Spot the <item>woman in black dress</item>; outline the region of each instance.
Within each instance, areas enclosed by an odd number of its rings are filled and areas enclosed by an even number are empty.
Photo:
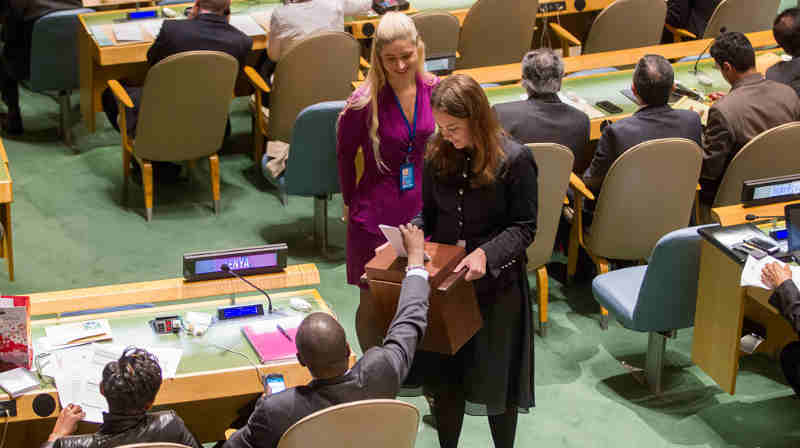
[[[481,87],[471,77],[454,75],[443,80],[433,92],[431,102],[438,129],[428,144],[423,176],[423,210],[415,220],[435,242],[462,245],[468,254],[455,269],[467,269],[465,280],[473,282],[484,323],[482,329],[452,357],[425,352],[418,354],[418,363],[427,393],[434,397],[433,411],[437,422],[440,444],[444,448],[456,447],[465,413],[488,416],[495,448],[513,447],[518,412],[525,412],[534,405],[533,366],[532,311],[526,269],[526,249],[533,241],[536,229],[537,203],[537,167],[530,151],[504,134]]]

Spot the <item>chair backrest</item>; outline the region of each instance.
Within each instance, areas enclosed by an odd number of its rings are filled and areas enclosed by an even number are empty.
[[[209,51],[190,51],[176,54],[164,59],[149,69],[144,84],[138,119],[134,154],[145,159],[157,161],[171,161],[192,160],[207,156],[218,151],[222,143],[234,87],[238,72],[238,61],[229,54]]]
[[[337,142],[336,127],[338,116],[345,106],[346,101],[331,101],[317,104],[304,108],[296,118],[285,175],[287,194],[306,196],[318,196],[341,192],[338,175]]]
[[[330,407],[312,414],[302,419],[289,428],[283,435],[278,444],[278,448],[301,448],[316,447],[339,448],[414,448],[420,416],[418,411],[413,405],[397,400],[376,399],[353,402]]]
[[[460,58],[456,61],[458,69],[514,63],[518,63],[531,46],[539,0],[478,0],[469,10],[463,22],[459,38],[459,48]]]
[[[631,329],[642,331],[665,331],[693,327],[696,304],[698,282],[700,243],[701,235],[696,231],[703,226],[676,229],[665,235],[658,241],[650,259],[639,293],[633,316],[634,327],[641,326]]]
[[[666,16],[666,3],[662,0],[616,0],[599,13],[593,22],[583,46],[582,53],[586,54],[634,48],[659,44],[661,38]]]
[[[526,144],[532,151],[538,170],[538,197],[537,228],[535,240],[527,249],[528,263],[528,269],[535,269],[547,263],[551,258],[560,216],[562,212],[563,204],[574,160],[574,155],[569,149],[561,145],[553,143]]]
[[[78,47],[79,25],[78,14],[91,13],[94,9],[83,8],[79,9],[56,11],[41,17],[34,22],[31,46],[30,86],[31,90],[38,92],[53,90],[72,90],[80,87],[78,56]]]
[[[638,260],[647,258],[660,238],[669,232],[686,226],[689,222],[702,162],[702,151],[696,143],[687,139],[670,138],[646,141],[627,150],[612,165],[603,182],[597,202],[590,234],[585,242],[590,252],[601,257],[616,259]]]
[[[458,19],[453,15],[446,11],[430,11],[416,14],[411,17],[420,36],[425,44],[425,48],[426,58],[433,58],[454,56],[458,50],[460,27]]]
[[[726,169],[712,206],[717,207],[741,203],[741,192],[744,181],[800,173],[800,122],[792,122],[784,124],[763,132],[755,137],[742,148],[734,157]]]
[[[119,446],[116,448],[192,448],[183,444],[164,442],[150,442],[148,443],[140,443],[124,445]]]
[[[722,0],[713,13],[703,34],[703,38],[713,38],[719,35],[723,26],[728,31],[736,31],[745,33],[768,30],[772,29],[772,24],[779,7],[780,0]]]
[[[295,120],[301,110],[311,105],[326,101],[346,100],[352,92],[351,82],[356,80],[360,54],[359,42],[350,34],[338,31],[326,31],[313,34],[293,44],[283,54],[276,67],[270,100],[269,139],[290,143]]]

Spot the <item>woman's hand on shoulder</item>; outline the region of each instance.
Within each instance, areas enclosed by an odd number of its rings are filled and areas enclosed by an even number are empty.
[[[487,261],[486,254],[482,248],[477,248],[468,255],[458,264],[454,270],[454,272],[458,272],[466,268],[467,272],[465,276],[465,281],[473,281],[482,278],[486,272]]]

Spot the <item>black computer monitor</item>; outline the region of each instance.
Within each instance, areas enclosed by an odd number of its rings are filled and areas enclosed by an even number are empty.
[[[800,204],[792,204],[785,207],[786,226],[788,233],[788,253],[796,253],[800,252]]]

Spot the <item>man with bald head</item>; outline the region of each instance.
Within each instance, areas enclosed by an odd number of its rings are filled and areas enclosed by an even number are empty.
[[[309,369],[313,379],[309,384],[259,398],[247,423],[224,444],[224,448],[274,448],[283,434],[289,427],[307,415],[334,405],[360,400],[381,398],[388,399],[395,398],[409,371],[418,343],[424,335],[427,325],[429,287],[428,274],[423,265],[424,234],[420,228],[410,225],[400,227],[408,253],[408,269],[403,282],[396,313],[381,345],[370,348],[352,368],[348,369],[350,350],[343,327],[327,313],[313,313],[303,320],[296,335],[299,363]]]

